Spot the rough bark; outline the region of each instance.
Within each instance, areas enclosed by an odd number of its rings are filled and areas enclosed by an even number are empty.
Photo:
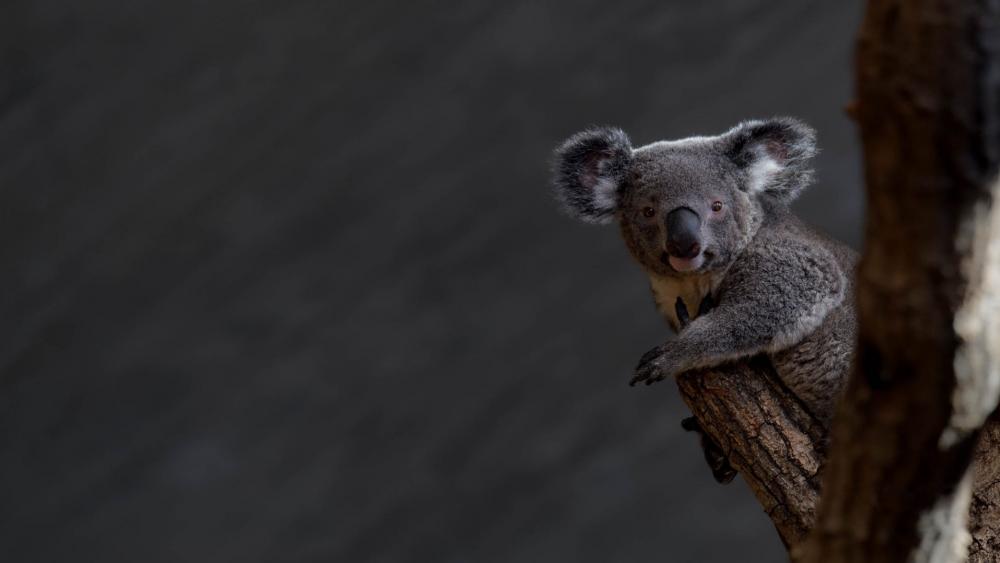
[[[705,431],[726,453],[731,465],[737,469],[771,519],[786,546],[797,545],[812,526],[819,494],[822,445],[825,431],[773,374],[767,360],[730,365],[726,368],[681,374],[677,381],[682,396]]]
[[[777,379],[765,362],[755,361],[748,364],[735,364],[726,368],[686,373],[678,378],[678,386],[685,401],[698,419],[702,429],[720,445],[773,522],[783,542],[793,551],[803,540],[815,522],[823,458],[824,432],[815,420]],[[1000,419],[996,412],[984,430],[975,454],[975,472],[969,527],[972,537],[968,560],[973,563],[1000,561]]]
[[[985,563],[1000,560],[1000,454],[1000,424],[996,410],[983,431],[975,454],[973,491],[969,529],[972,536],[972,541],[969,547],[969,562],[974,563]]]
[[[997,234],[991,204],[997,169],[1000,69],[995,33],[999,28],[997,3],[971,0],[871,0],[860,35],[857,58],[857,117],[864,147],[868,213],[865,250],[858,272],[859,343],[855,370],[837,414],[817,522],[801,553],[802,562],[927,561],[944,562],[964,560],[969,540],[966,523],[973,479],[969,471],[979,430],[996,405],[995,282]]]

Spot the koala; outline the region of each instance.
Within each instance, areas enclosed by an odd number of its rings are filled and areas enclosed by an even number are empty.
[[[767,356],[781,380],[817,419],[827,425],[847,379],[856,339],[853,274],[857,258],[854,250],[809,228],[790,211],[789,205],[814,179],[810,161],[817,151],[813,129],[793,118],[745,121],[722,134],[656,142],[634,149],[627,135],[618,128],[592,128],[574,135],[555,150],[554,181],[556,197],[570,214],[592,224],[617,222],[629,252],[647,274],[655,304],[677,335],[643,355],[630,382],[651,384],[692,369],[713,367],[761,355]]]

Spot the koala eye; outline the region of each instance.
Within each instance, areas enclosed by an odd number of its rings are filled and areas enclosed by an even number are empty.
[[[712,211],[715,212],[719,212],[722,210],[723,206],[722,202],[718,201],[714,201],[711,206]]]
[[[642,210],[643,215],[648,218],[652,217],[656,214],[656,210],[652,207],[644,207]]]

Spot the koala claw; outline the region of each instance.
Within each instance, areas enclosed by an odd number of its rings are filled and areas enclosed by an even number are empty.
[[[702,316],[706,314],[714,308],[715,304],[711,294],[706,294],[699,306],[698,313],[698,317]]]
[[[681,426],[685,431],[694,432],[699,436],[705,460],[711,469],[713,476],[717,483],[722,484],[727,484],[732,481],[737,473],[736,469],[732,467],[726,455],[719,445],[706,434],[705,434],[696,418],[692,416],[681,420]]]
[[[630,386],[634,386],[637,382],[644,381],[648,385],[661,380],[665,378],[659,361],[664,352],[663,347],[657,347],[644,354],[640,360],[635,370],[635,374],[630,382]]]
[[[690,316],[687,308],[681,297],[677,297],[675,304],[675,312],[681,329],[684,329],[690,322]]]

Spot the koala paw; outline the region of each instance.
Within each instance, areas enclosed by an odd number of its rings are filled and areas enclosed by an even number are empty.
[[[696,418],[692,416],[681,420],[681,426],[685,431],[694,432],[699,436],[705,460],[711,469],[713,476],[717,483],[722,484],[727,484],[735,478],[737,471],[731,466],[725,453],[719,445],[706,434],[705,434]]]
[[[635,375],[630,381],[630,386],[634,386],[637,382],[644,381],[648,385],[667,378],[663,369],[662,362],[665,350],[664,347],[660,346],[653,349],[644,354],[640,360],[635,370]]]

